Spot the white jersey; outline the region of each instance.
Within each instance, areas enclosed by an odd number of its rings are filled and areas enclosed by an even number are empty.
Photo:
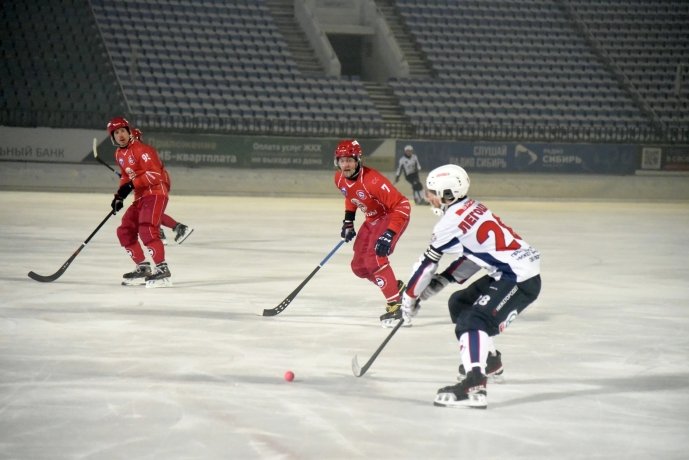
[[[521,282],[540,274],[540,253],[506,225],[482,203],[469,198],[465,198],[449,207],[434,228],[430,246],[442,254],[454,254],[463,255],[484,269],[495,279],[508,279]]]
[[[445,254],[455,254],[458,259],[450,265],[451,274],[457,282],[461,282],[481,269],[485,269],[491,277],[497,280],[504,279],[515,282],[521,282],[540,274],[540,254],[495,215],[484,205],[470,198],[466,198],[449,206],[442,217],[434,227],[430,246],[414,265],[405,295],[414,298],[418,298],[429,284],[438,267],[440,258]],[[471,262],[467,264],[464,258]]]

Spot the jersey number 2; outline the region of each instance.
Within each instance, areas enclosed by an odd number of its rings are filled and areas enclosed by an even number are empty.
[[[495,246],[497,251],[515,250],[520,249],[521,245],[515,240],[520,238],[511,228],[503,224],[497,216],[493,215],[495,220],[489,220],[480,225],[477,231],[477,241],[482,244],[493,234],[495,241]],[[508,245],[503,230],[504,228],[513,238],[511,242]]]

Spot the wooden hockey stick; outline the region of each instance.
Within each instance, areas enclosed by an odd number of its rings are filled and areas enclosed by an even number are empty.
[[[374,353],[369,360],[365,363],[363,367],[360,367],[358,361],[356,353],[352,360],[352,371],[355,377],[362,377],[371,366],[383,349],[391,339],[404,323],[404,318],[402,317],[386,338]]]
[[[342,238],[336,245],[311,273],[304,279],[300,285],[285,298],[282,302],[272,309],[263,309],[263,316],[275,316],[282,312],[294,299],[302,289],[320,269],[346,241]]]
[[[58,271],[53,274],[48,276],[40,275],[32,271],[27,274],[30,278],[40,282],[51,282],[56,280],[65,272],[72,262],[79,254],[81,251],[114,213],[111,211],[81,245],[61,267]]]

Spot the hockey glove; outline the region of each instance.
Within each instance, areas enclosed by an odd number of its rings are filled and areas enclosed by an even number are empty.
[[[134,188],[134,187],[132,182],[128,182],[119,187],[119,188],[115,195],[115,196],[121,198],[119,199],[124,200]]]
[[[123,202],[124,200],[134,188],[132,182],[128,182],[123,185],[119,187],[118,191],[114,195],[114,197],[111,203],[111,206],[113,211],[113,215],[115,214],[123,208],[124,204]]]
[[[420,295],[420,300],[426,300],[433,296],[437,294],[448,285],[452,282],[442,274],[435,274],[431,280],[429,284],[423,291]]]
[[[375,248],[376,255],[380,257],[384,257],[389,255],[391,250],[392,242],[395,232],[388,229],[379,237],[376,243]]]
[[[420,303],[420,299],[411,297],[405,292],[402,298],[402,306],[401,308],[404,315],[410,318],[416,316],[421,306]]]
[[[111,203],[112,211],[113,215],[114,215],[123,208],[124,204],[123,205],[123,200],[116,195],[115,195]]]
[[[341,237],[346,241],[344,242],[349,242],[356,236],[356,232],[354,228],[354,223],[350,220],[343,220],[343,223],[341,233]]]

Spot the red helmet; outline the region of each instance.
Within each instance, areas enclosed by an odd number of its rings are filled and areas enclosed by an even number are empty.
[[[130,128],[129,123],[125,118],[121,117],[114,117],[108,122],[107,127],[108,134],[112,138],[114,132],[118,129],[123,128],[127,128],[127,130],[131,132]]]
[[[142,136],[142,132],[140,129],[136,128],[131,128],[131,136],[136,139],[140,141],[141,141]]]
[[[339,143],[335,150],[335,156],[334,160],[335,166],[338,166],[337,162],[339,158],[348,157],[355,158],[359,163],[362,155],[362,150],[358,140],[351,140],[344,140]]]

